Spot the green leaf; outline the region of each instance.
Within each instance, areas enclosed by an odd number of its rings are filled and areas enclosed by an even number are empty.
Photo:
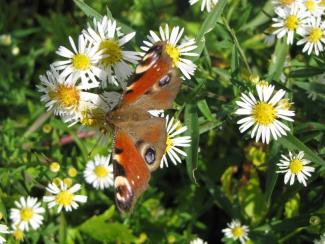
[[[187,134],[191,136],[191,143],[190,147],[187,147],[186,150],[187,155],[186,159],[187,165],[187,171],[189,176],[192,181],[195,181],[194,171],[196,168],[198,157],[199,135],[199,124],[197,110],[196,104],[191,103],[186,105],[185,110],[185,123],[187,127]]]
[[[98,216],[94,216],[84,222],[79,228],[83,232],[90,236],[94,239],[100,241],[109,241],[126,242],[130,242],[135,241],[136,238],[126,226],[122,224],[118,223],[114,223],[108,222],[115,210],[115,206],[113,206],[102,214]]]
[[[266,182],[265,197],[267,206],[269,207],[271,202],[271,197],[275,186],[277,181],[278,175],[276,172],[277,167],[276,164],[276,160],[278,156],[279,148],[279,144],[275,143],[273,143],[270,153],[270,157],[269,157],[267,166],[268,168],[266,178]]]
[[[283,137],[279,139],[279,141],[282,145],[290,150],[295,150],[304,151],[305,155],[306,158],[310,160],[314,163],[319,165],[323,167],[325,167],[325,161],[315,153],[308,147],[296,137],[289,133],[286,137]]]
[[[265,197],[261,190],[258,176],[256,170],[252,170],[250,176],[250,178],[248,182],[244,187],[240,189],[238,193],[241,205],[242,208],[246,216],[250,218],[252,222],[256,224],[257,223],[261,221],[266,214],[267,213],[267,209],[265,205]]]
[[[288,53],[289,49],[289,47],[284,40],[278,40],[276,45],[275,50],[272,56],[271,61],[271,65],[270,63],[267,79],[269,81],[275,80],[278,81],[283,70],[284,64],[285,66],[286,57]]]
[[[309,77],[322,74],[324,73],[324,69],[319,68],[315,67],[307,67],[309,68],[304,68],[296,70],[294,70],[289,73],[289,77],[295,78],[308,77]]]
[[[80,0],[74,0],[75,4],[89,17],[92,17],[97,19],[98,20],[102,18],[102,15],[96,11],[84,2]]]
[[[199,101],[198,100],[197,105],[201,112],[206,118],[207,120],[212,121],[214,120],[214,118],[205,99]]]
[[[300,197],[299,193],[296,193],[294,197],[290,198],[285,204],[285,214],[286,218],[291,218],[295,216],[299,213]]]
[[[195,52],[199,54],[200,55],[193,59],[197,59],[199,57],[205,46],[205,35],[214,29],[216,25],[218,18],[220,17],[227,2],[227,0],[220,0],[217,5],[208,15],[205,19],[201,27],[198,36],[196,37],[196,41],[198,45],[198,46]]]

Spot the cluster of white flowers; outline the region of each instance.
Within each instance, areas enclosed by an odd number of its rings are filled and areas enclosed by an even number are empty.
[[[79,122],[84,126],[90,127],[101,130],[104,123],[104,117],[105,113],[111,110],[118,104],[121,94],[114,91],[110,90],[111,86],[118,86],[125,89],[127,80],[133,72],[133,65],[137,63],[144,54],[140,52],[125,50],[125,45],[135,36],[135,32],[124,34],[118,26],[116,21],[105,16],[99,20],[94,19],[81,33],[76,43],[72,37],[68,37],[71,48],[60,46],[56,53],[63,59],[53,63],[45,75],[40,76],[41,83],[38,87],[39,91],[43,94],[41,98],[48,110],[61,117],[63,121],[72,125]],[[195,43],[194,39],[185,39],[181,40],[184,30],[178,26],[173,27],[169,33],[169,27],[167,24],[164,29],[161,26],[159,30],[160,38],[155,32],[151,31],[148,39],[143,42],[142,50],[146,51],[156,42],[161,40],[166,42],[166,50],[173,61],[173,65],[179,68],[187,80],[190,79],[196,69],[196,65],[190,60],[184,57],[189,56],[197,56],[198,54],[191,52],[197,47]]]
[[[280,39],[286,36],[288,44],[293,45],[296,33],[299,37],[296,45],[304,45],[302,52],[307,52],[309,56],[313,51],[317,55],[324,50],[325,38],[325,22],[323,18],[325,11],[325,5],[324,1],[318,0],[273,0],[275,8],[276,17],[274,17],[272,27],[275,28],[273,35]]]
[[[286,92],[281,89],[275,92],[275,87],[262,80],[263,81],[257,81],[256,88],[257,98],[251,93],[241,93],[240,100],[236,101],[238,107],[234,113],[240,116],[244,116],[236,122],[238,123],[240,132],[243,133],[252,127],[251,138],[255,137],[256,143],[260,140],[264,143],[269,144],[271,139],[277,140],[279,137],[286,136],[290,128],[284,123],[281,120],[292,122],[296,112],[290,109],[292,104],[289,99],[285,97]],[[297,177],[298,182],[303,184],[305,186],[307,185],[306,181],[307,179],[315,169],[312,167],[306,165],[311,162],[303,157],[305,152],[301,151],[296,155],[289,151],[289,157],[282,155],[281,163],[277,164],[280,170],[276,173],[285,173],[284,182],[285,184],[290,183],[291,186]]]

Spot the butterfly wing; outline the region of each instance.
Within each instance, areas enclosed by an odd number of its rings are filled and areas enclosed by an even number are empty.
[[[126,89],[126,90],[121,103],[121,107],[136,107],[145,111],[152,110],[168,109],[172,107],[173,102],[180,88],[181,82],[176,69],[172,67],[172,60],[165,51],[165,43],[157,43],[148,53],[144,58],[144,60],[149,59],[149,61],[143,61],[137,66],[137,71],[142,73],[136,74],[134,78]]]
[[[115,186],[115,196],[117,205],[120,210],[128,212],[132,209],[137,199],[147,188],[150,177],[150,172],[158,168],[161,160],[165,152],[167,134],[165,126],[165,119],[151,116],[147,110],[158,110],[171,108],[182,81],[178,78],[177,71],[173,66],[172,61],[166,52],[166,44],[163,42],[158,42],[151,48],[137,67],[135,77],[129,84],[117,109],[106,116],[106,120],[115,127],[115,143],[113,151]]]
[[[158,118],[154,117],[144,121],[137,121],[127,122],[123,125],[121,124],[122,129],[117,129],[115,136],[115,143],[113,151],[113,156],[115,184],[115,197],[118,208],[122,211],[130,211],[137,199],[147,188],[150,177],[150,172],[158,167],[159,167],[161,159],[165,151],[166,145],[166,137],[165,122],[163,118]]]

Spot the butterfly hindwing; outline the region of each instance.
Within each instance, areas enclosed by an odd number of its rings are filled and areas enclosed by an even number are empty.
[[[115,195],[116,203],[118,207],[121,211],[127,211],[127,212],[131,210],[137,198],[142,192],[146,190],[150,177],[150,173],[148,167],[147,167],[143,158],[136,147],[134,141],[126,131],[122,130],[117,130],[115,134],[115,143],[113,151],[114,175],[115,180],[114,181]]]

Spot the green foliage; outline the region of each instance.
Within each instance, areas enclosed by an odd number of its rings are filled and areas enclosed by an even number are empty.
[[[44,223],[38,230],[25,233],[25,243],[188,243],[197,236],[211,243],[236,243],[223,237],[222,231],[232,219],[238,219],[250,228],[249,243],[310,243],[325,231],[324,157],[325,153],[325,88],[324,79],[325,65],[324,52],[318,56],[302,54],[302,46],[288,46],[284,40],[277,40],[275,45],[264,44],[265,30],[271,25],[271,17],[274,13],[272,1],[220,0],[210,13],[200,11],[200,3],[190,7],[187,1],[157,0],[44,1],[10,1],[1,4],[0,35],[9,34],[11,38],[10,44],[0,43],[0,200],[1,224],[10,225],[9,214],[15,203],[21,196],[33,196],[41,200],[44,195],[47,184],[57,177],[62,179],[68,177],[68,168],[75,167],[79,173],[71,180],[82,185],[81,194],[88,195],[88,201],[72,212],[58,214],[52,210],[46,210]],[[59,46],[67,46],[69,34],[75,39],[87,23],[104,15],[115,18],[124,33],[137,31],[136,39],[129,46],[137,51],[150,30],[158,31],[159,26],[164,24],[184,26],[186,36],[196,39],[198,56],[190,58],[198,67],[194,76],[184,82],[175,102],[176,115],[187,127],[186,135],[191,135],[191,145],[186,150],[187,156],[180,165],[162,169],[152,174],[149,188],[140,198],[131,214],[120,214],[115,207],[113,188],[103,191],[95,190],[86,184],[83,175],[86,162],[98,154],[107,155],[112,144],[111,135],[105,137],[106,145],[98,144],[98,139],[90,135],[82,136],[78,126],[69,127],[45,109],[37,89],[39,78],[58,57],[55,53]],[[285,90],[294,103],[295,120],[288,135],[266,145],[254,143],[248,134],[242,134],[238,131],[235,102],[243,92],[254,91],[254,85],[249,78],[254,74]],[[289,151],[304,151],[306,157],[316,169],[305,188],[296,181],[293,186],[283,184],[283,176],[276,173],[281,155]],[[58,173],[50,172],[49,165],[56,160],[62,166]],[[4,236],[11,243],[15,243],[14,237],[10,234]],[[18,54],[14,52],[14,48],[19,48]]]

